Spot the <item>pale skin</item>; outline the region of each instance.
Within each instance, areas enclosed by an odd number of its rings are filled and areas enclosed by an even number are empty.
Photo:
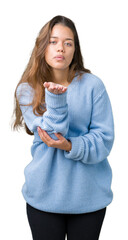
[[[70,28],[67,27],[60,24],[56,24],[53,28],[51,34],[49,44],[46,49],[45,56],[45,61],[51,66],[52,70],[52,82],[46,82],[42,85],[49,91],[55,94],[61,94],[67,91],[67,88],[69,84],[67,81],[68,72],[69,70],[69,66],[72,60],[74,53],[75,49],[74,42],[74,38],[73,33]],[[37,129],[40,137],[43,142],[49,147],[59,148],[59,149],[67,151],[71,151],[72,147],[72,143],[61,135],[60,133],[54,133],[58,140],[55,140],[50,137],[47,132],[42,129],[38,127]]]

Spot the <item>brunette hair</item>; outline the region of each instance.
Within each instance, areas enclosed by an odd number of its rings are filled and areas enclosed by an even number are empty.
[[[48,47],[51,32],[53,27],[57,24],[61,24],[70,28],[72,31],[74,35],[75,49],[74,55],[71,63],[70,62],[68,80],[66,80],[70,83],[74,77],[76,72],[79,78],[84,72],[92,73],[91,72],[91,71],[85,68],[83,62],[83,58],[81,52],[79,40],[75,25],[73,21],[66,17],[58,15],[53,18],[43,26],[38,35],[35,42],[35,45],[32,52],[28,63],[24,72],[23,73],[21,78],[19,82],[16,87],[14,94],[14,105],[13,115],[15,115],[15,119],[12,125],[13,130],[18,130],[19,127],[23,127],[28,134],[33,135],[33,134],[28,128],[25,122],[24,121],[20,107],[19,101],[17,97],[16,92],[18,87],[21,83],[25,83],[27,82],[34,90],[34,94],[33,99],[31,103],[23,106],[27,106],[32,105],[33,107],[33,113],[38,116],[41,116],[46,110],[46,108],[43,109],[42,106],[44,106],[45,102],[45,89],[43,85],[44,82],[48,82],[51,81],[51,67],[46,63],[45,58],[45,52],[47,45]]]

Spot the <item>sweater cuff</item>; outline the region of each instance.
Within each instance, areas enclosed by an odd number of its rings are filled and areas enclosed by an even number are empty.
[[[65,106],[66,103],[67,105],[67,91],[61,94],[56,94],[52,93],[45,88],[45,99],[46,105],[47,105],[52,108],[57,108]]]
[[[81,137],[81,136],[77,137],[69,137],[67,138],[71,141],[72,145],[72,148],[70,152],[68,152],[64,151],[64,156],[69,159],[77,160],[81,160],[84,156],[84,147],[85,149],[84,143]]]

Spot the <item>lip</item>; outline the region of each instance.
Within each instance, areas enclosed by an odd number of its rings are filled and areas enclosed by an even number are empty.
[[[55,59],[62,60],[66,59],[63,57],[65,56],[59,55],[55,56]]]

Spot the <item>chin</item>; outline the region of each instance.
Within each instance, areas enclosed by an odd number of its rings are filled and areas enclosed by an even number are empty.
[[[53,69],[60,70],[65,70],[70,66],[59,66],[61,65],[57,66],[53,66],[52,64],[51,68]]]
[[[66,68],[58,67],[52,67],[53,70],[64,70],[62,71],[67,70],[67,66]]]

